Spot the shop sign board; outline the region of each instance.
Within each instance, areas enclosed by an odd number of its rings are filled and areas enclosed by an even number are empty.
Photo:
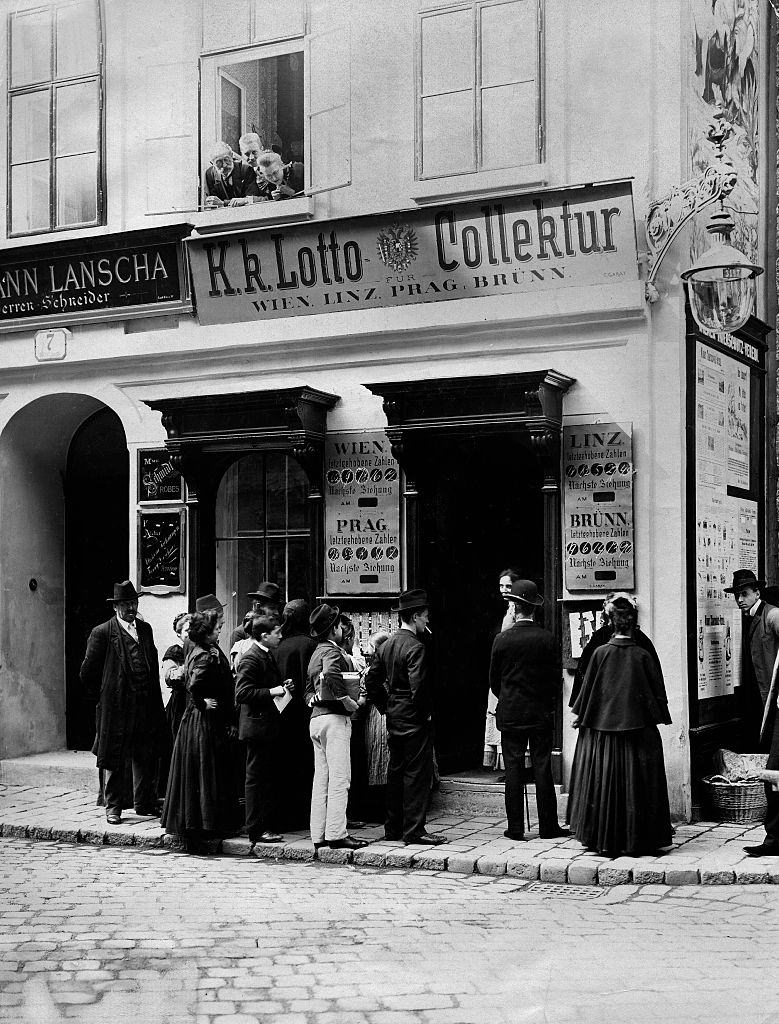
[[[612,285],[639,281],[631,184],[620,182],[478,200],[321,223],[284,225],[225,236],[191,237],[187,240],[199,321],[204,324],[240,322],[507,294],[526,294],[592,285]]]
[[[186,510],[182,509],[167,512],[143,511],[138,513],[138,579],[140,592],[159,594],[185,592]]]
[[[182,476],[172,465],[169,453],[163,449],[138,451],[138,502],[155,502],[182,501],[184,497],[184,484]]]
[[[77,322],[84,323],[102,319],[125,319],[134,316],[159,314],[188,308],[180,244],[150,236],[147,241],[139,234],[136,244],[129,244],[127,235],[118,240],[107,236],[91,239],[79,249],[69,245],[64,252],[42,256],[27,250],[21,255],[8,249],[0,260],[0,329],[19,329]]]
[[[400,544],[400,469],[390,450],[390,442],[383,430],[369,432],[328,434],[325,451],[325,592],[329,595],[397,595],[400,591],[401,567]]]
[[[565,585],[569,591],[581,591],[630,589],[634,588],[634,544],[632,424],[590,423],[565,426],[563,434]]]

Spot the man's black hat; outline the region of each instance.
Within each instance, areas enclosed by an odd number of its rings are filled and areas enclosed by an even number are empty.
[[[534,606],[539,606],[543,604],[544,600],[538,591],[537,585],[532,580],[517,580],[512,584],[511,591],[505,595],[506,599],[517,601]]]
[[[739,569],[734,571],[732,587],[724,588],[724,592],[734,594],[744,587],[751,587],[758,590],[765,586],[765,581],[757,578],[751,569]]]
[[[312,637],[318,638],[327,636],[339,618],[340,608],[324,603],[314,609],[309,618],[309,623]]]
[[[269,581],[265,581],[259,584],[256,592],[249,592],[247,596],[254,599],[261,600],[271,603],[278,603],[280,598],[280,589],[278,585]]]
[[[398,599],[398,606],[392,609],[393,612],[406,612],[416,610],[420,610],[429,607],[429,601],[426,591],[422,589],[412,589],[401,594]]]
[[[139,596],[133,584],[129,579],[114,585],[114,593],[112,597],[106,599],[108,602],[115,603],[123,601],[138,601]]]

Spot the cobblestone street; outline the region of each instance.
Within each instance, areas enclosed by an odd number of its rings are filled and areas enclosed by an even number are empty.
[[[0,1020],[28,1024],[51,1024],[67,1020],[146,1024],[247,1024],[257,1021],[290,1024],[505,1024],[722,1021],[760,1024],[779,1020],[779,996],[765,984],[779,940],[779,889],[775,886],[673,887],[656,885],[576,888],[479,875],[453,875],[421,870],[390,870],[232,858],[195,858],[172,852],[1,838]]]

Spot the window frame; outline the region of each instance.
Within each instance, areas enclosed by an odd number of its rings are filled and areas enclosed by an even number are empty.
[[[105,73],[105,26],[102,0],[89,0],[95,12],[97,36],[96,72],[59,79],[56,75],[57,47],[57,11],[79,4],[79,0],[53,0],[47,3],[35,3],[8,13],[6,23],[7,76],[6,81],[7,127],[6,152],[7,156],[6,177],[6,237],[10,239],[80,230],[104,225],[106,210],[105,196],[106,188]],[[60,225],[56,224],[57,209],[56,122],[57,92],[61,88],[95,81],[97,88],[97,144],[96,148],[97,170],[95,180],[96,217],[92,220]],[[24,166],[35,161],[12,164],[13,121],[12,116],[13,101],[16,97],[48,91],[49,139],[48,158],[48,226],[24,231],[14,231],[12,227],[13,207],[12,174],[14,166]],[[13,53],[12,44],[13,20],[16,16],[45,11],[49,14],[49,78],[16,87],[12,87]]]
[[[448,180],[453,183],[457,180],[468,183],[463,188],[473,187],[475,176],[501,180],[517,171],[532,184],[537,184],[545,172],[546,140],[545,125],[544,0],[525,0],[536,5],[536,97],[535,160],[529,163],[513,164],[498,168],[485,168],[481,166],[482,154],[482,94],[488,87],[482,83],[480,44],[481,35],[480,12],[485,8],[505,5],[513,0],[454,0],[450,3],[423,7],[417,14],[415,28],[415,70],[414,175],[419,191],[426,192],[436,183]],[[425,96],[422,91],[423,67],[422,27],[425,19],[460,11],[471,12],[474,51],[471,84],[472,99],[473,155],[473,170],[453,170],[442,173],[426,174],[423,168],[423,126],[422,107]],[[445,95],[445,93],[431,93],[430,95]]]
[[[216,140],[214,136],[220,124],[221,106],[219,83],[223,71],[230,77],[230,65],[270,59],[298,52],[303,61],[303,147],[306,155],[308,142],[308,56],[306,52],[305,36],[299,35],[268,43],[258,43],[200,55],[199,61],[200,79],[200,172],[201,194],[204,193],[205,172],[208,166],[207,150]],[[208,123],[213,125],[214,137],[208,134]],[[244,112],[244,132],[248,129]],[[252,204],[258,208],[263,204]]]

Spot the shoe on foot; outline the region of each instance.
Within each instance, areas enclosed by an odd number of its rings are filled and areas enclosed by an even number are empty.
[[[135,814],[141,816],[160,817],[161,811],[155,806],[150,806],[146,807],[135,807]]]
[[[258,836],[252,840],[253,844],[279,843],[284,841],[284,837],[283,835],[268,831],[264,831]]]
[[[547,834],[540,833],[539,838],[545,839],[560,838],[568,838],[571,834],[569,829],[563,828],[558,826],[558,828],[552,832]]]
[[[111,814],[107,814],[106,819],[108,824],[112,825],[116,825],[121,824],[122,820],[120,814],[113,813]]]
[[[505,837],[511,840],[516,841],[525,841],[525,837],[524,833],[519,833],[511,831],[507,829],[503,833]]]
[[[354,819],[348,819],[346,824],[349,831],[359,829],[366,827],[366,822],[360,820]]]
[[[366,841],[360,840],[348,835],[341,839],[329,841],[326,844],[332,849],[345,849],[356,850],[368,845]]]
[[[436,846],[446,843],[446,837],[438,835],[433,835],[426,833],[424,833],[419,836],[404,840],[405,845],[417,845]]]
[[[743,848],[747,855],[752,857],[769,856],[779,856],[779,841],[768,838],[762,844],[755,846],[746,846]]]

